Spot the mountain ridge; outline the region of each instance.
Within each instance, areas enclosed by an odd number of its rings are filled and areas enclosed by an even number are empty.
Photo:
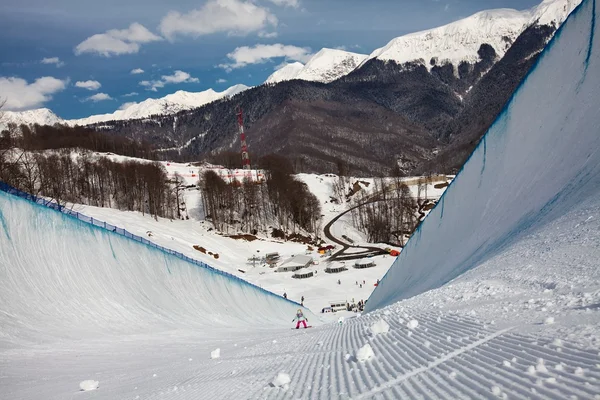
[[[269,76],[264,83],[273,84],[288,80],[297,79],[327,83],[337,80],[365,66],[370,60],[393,61],[399,64],[420,62],[430,71],[435,67],[442,67],[447,64],[453,64],[455,76],[459,74],[458,69],[461,63],[474,64],[480,60],[479,50],[484,43],[494,48],[496,61],[501,58],[519,35],[531,24],[558,26],[582,0],[546,0],[529,10],[499,9],[481,11],[470,16],[443,26],[399,36],[367,55],[336,49],[323,48],[312,57],[305,65],[299,62],[289,63]],[[145,118],[154,115],[169,114],[196,108],[226,96],[231,96],[247,89],[246,85],[236,85],[222,92],[216,92],[212,89],[197,93],[178,91],[158,99],[147,99],[135,104],[124,103],[127,107],[111,113],[70,120],[49,116],[46,110],[37,113],[33,110],[22,112],[18,115],[11,111],[9,122],[32,124],[37,123],[65,123],[71,125],[86,125],[115,120],[127,120]],[[179,93],[186,93],[188,98],[196,97],[196,101],[177,98]],[[228,91],[239,86],[240,90]]]

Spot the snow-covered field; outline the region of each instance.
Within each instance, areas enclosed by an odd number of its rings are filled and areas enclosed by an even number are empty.
[[[600,399],[600,143],[597,99],[600,92],[600,47],[595,20],[600,14],[594,0],[585,0],[560,31],[491,132],[502,132],[499,138],[487,137],[369,299],[367,315],[345,314],[345,319],[328,323],[306,310],[312,329],[291,330],[296,304],[217,273],[196,267],[152,248],[0,192],[0,397],[10,399],[393,399],[434,398]],[[256,252],[250,244],[217,237],[200,224],[187,224],[189,239],[169,235],[181,221],[160,221],[149,239],[180,251],[196,243],[223,253],[218,260],[204,260],[232,272],[236,261]],[[306,290],[307,304],[319,297],[330,299],[342,285],[331,282]],[[145,216],[97,209],[100,217],[127,218],[128,225],[148,230]],[[305,246],[264,242],[262,250],[304,254]],[[276,275],[245,272],[244,277],[272,288],[283,281],[266,282]],[[356,289],[350,270],[338,276],[344,281],[351,279],[343,294]],[[490,174],[504,184],[488,193]],[[384,273],[387,266],[383,264],[364,273]],[[510,144],[519,136],[517,153]],[[533,107],[532,112],[519,112],[519,107]],[[505,190],[512,181],[518,190]],[[525,177],[530,186],[520,186]]]

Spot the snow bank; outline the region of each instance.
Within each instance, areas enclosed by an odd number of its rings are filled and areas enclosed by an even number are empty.
[[[498,255],[506,252],[526,234],[531,235],[585,201],[600,197],[600,145],[598,103],[600,83],[600,41],[597,37],[599,26],[595,21],[595,1],[585,1],[569,19],[572,23],[563,24],[522,83],[439,201],[414,234],[366,303],[366,312],[372,311],[441,286]]]

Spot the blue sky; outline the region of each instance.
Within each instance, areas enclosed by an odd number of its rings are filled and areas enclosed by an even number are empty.
[[[114,111],[124,103],[160,97],[178,90],[199,91],[211,88],[221,91],[234,84],[256,85],[262,83],[283,61],[304,60],[323,47],[344,48],[349,51],[367,54],[397,36],[442,25],[485,9],[500,8],[526,9],[536,5],[540,0],[185,0],[174,1],[154,0],[3,0],[0,5],[0,24],[3,38],[0,42],[0,98],[6,99],[5,109],[20,110],[48,107],[60,116],[67,119]]]

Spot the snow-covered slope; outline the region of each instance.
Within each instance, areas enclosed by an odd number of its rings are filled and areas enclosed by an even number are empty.
[[[541,4],[531,10],[532,15],[530,23],[537,23],[541,25],[548,25],[553,24],[557,26],[561,25],[567,17],[581,2],[581,0],[544,0]]]
[[[287,80],[297,79],[327,83],[331,82],[351,72],[367,58],[367,55],[359,54],[336,49],[323,48],[318,52],[304,65],[298,62],[289,64],[278,70],[268,77],[265,83],[274,83]]]
[[[245,90],[249,89],[249,87],[241,84],[237,84],[222,92],[217,92],[212,89],[200,92],[194,92],[178,91],[174,93],[158,99],[148,99],[141,102],[128,105],[126,108],[118,110],[113,113],[100,115],[95,115],[85,118],[65,121],[70,125],[86,125],[101,122],[115,120],[124,120],[145,118],[154,115],[172,114],[181,111],[196,108],[225,97],[230,97]]]
[[[385,46],[374,51],[369,55],[368,59],[376,59],[384,61],[392,60],[400,64],[419,60],[430,69],[432,58],[437,65],[451,63],[456,67],[463,61],[473,63],[479,61],[478,50],[482,44],[487,43],[495,49],[498,58],[502,57],[518,36],[532,23],[560,25],[573,9],[579,4],[581,0],[546,0],[539,5],[529,10],[519,11],[511,9],[502,9],[482,11],[466,18],[441,27],[405,35],[394,39]]]
[[[596,0],[589,0],[562,28],[535,65],[433,210],[420,226],[369,301],[368,307],[373,310],[441,286],[471,269],[505,258],[518,262],[514,254],[520,238],[525,234],[535,238],[558,217],[574,212],[576,206],[586,205],[594,210],[600,197],[600,138],[597,128],[600,124],[597,101],[600,91],[600,43],[597,39],[599,27],[592,10]],[[556,237],[547,242],[556,245],[560,242],[565,246],[552,260],[549,249],[521,252],[523,267],[538,263],[550,266],[557,263],[563,268],[578,271],[590,264],[597,266],[598,242],[589,248],[584,232],[572,228],[555,232]],[[590,220],[599,217],[591,213]],[[549,277],[539,277],[543,282]]]
[[[304,64],[297,62],[293,62],[295,63],[290,63],[277,70],[272,74],[268,77],[265,83],[275,83],[295,79],[300,72],[304,68]]]
[[[294,315],[298,305],[213,269],[205,268],[146,245],[109,229],[95,227],[85,221],[90,219],[82,216],[81,221],[50,209],[0,191],[0,277],[0,302],[3,311],[0,315],[1,343],[16,345],[36,336],[36,343],[81,337],[99,337],[112,334],[132,334],[178,328],[224,325],[238,325],[240,321],[260,323],[264,326],[285,326],[289,315]]]
[[[328,83],[348,74],[358,66],[361,62],[367,58],[367,55],[349,52],[335,49],[323,48],[318,52],[309,60],[301,71],[297,74],[295,78],[310,81],[314,81]]]
[[[56,115],[50,110],[47,108],[41,108],[39,109],[17,112],[10,111],[0,112],[0,128],[9,124],[14,123],[21,126],[22,124],[29,125],[37,124],[42,125],[53,125],[57,123],[64,123],[64,120]]]

